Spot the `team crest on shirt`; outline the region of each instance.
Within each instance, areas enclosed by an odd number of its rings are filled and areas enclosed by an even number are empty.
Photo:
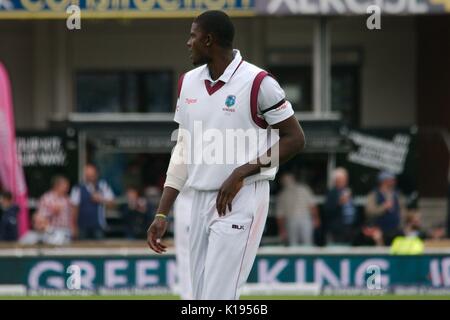
[[[236,102],[236,96],[234,95],[228,95],[225,101],[225,104],[227,108],[222,108],[222,110],[229,113],[230,112],[235,112],[235,109],[231,107],[235,106]]]
[[[227,97],[225,101],[225,105],[230,108],[234,106],[236,102],[236,96],[232,95],[231,95],[227,96]]]

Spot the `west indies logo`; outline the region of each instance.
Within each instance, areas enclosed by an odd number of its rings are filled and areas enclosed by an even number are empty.
[[[229,107],[229,108],[234,106],[236,102],[236,96],[232,95],[228,95],[230,96],[227,96],[225,103],[226,106]]]
[[[235,112],[235,110],[236,109],[232,108],[236,103],[236,96],[232,95],[228,95],[225,101],[225,104],[227,108],[223,108],[222,110],[228,112]]]

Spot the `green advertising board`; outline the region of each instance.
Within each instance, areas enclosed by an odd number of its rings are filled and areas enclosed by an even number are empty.
[[[367,288],[374,274],[379,275],[380,288],[387,289],[397,286],[407,286],[441,288],[450,289],[450,255],[441,253],[412,256],[395,256],[384,254],[258,254],[252,270],[248,282],[269,284],[290,283],[318,284],[323,288]],[[97,255],[88,254],[64,255],[26,255],[19,257],[1,255],[0,260],[0,284],[21,284],[32,290],[47,289],[67,290],[68,281],[73,273],[69,270],[72,265],[79,269],[81,276],[81,289],[97,290],[103,288],[111,289],[130,288],[144,289],[153,287],[170,288],[176,283],[176,262],[173,254],[161,256],[148,254],[124,255],[117,254]]]

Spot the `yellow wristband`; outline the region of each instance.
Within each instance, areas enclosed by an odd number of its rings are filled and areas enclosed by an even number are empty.
[[[162,218],[166,219],[167,217],[165,214],[159,213],[155,215],[155,218],[159,217]]]

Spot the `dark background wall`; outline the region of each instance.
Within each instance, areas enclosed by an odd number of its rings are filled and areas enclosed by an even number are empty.
[[[419,183],[421,195],[429,197],[444,197],[447,190],[447,181],[449,161],[449,153],[439,130],[450,130],[450,16],[427,16],[417,18],[417,44],[418,48],[417,79],[417,121],[419,128]]]

